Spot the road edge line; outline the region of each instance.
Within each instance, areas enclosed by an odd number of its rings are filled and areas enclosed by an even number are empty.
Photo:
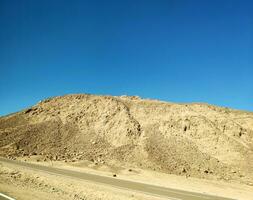
[[[1,196],[10,200],[17,200],[4,194],[0,192],[0,196]]]

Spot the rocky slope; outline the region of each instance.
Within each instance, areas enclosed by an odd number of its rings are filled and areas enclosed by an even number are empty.
[[[88,160],[98,165],[125,166],[133,166],[180,175],[212,179],[233,180],[249,184],[253,177],[253,113],[197,103],[191,104],[178,104],[125,96],[120,97],[88,95],[69,95],[47,99],[26,110],[0,118],[0,155],[11,158],[22,157],[34,155],[41,155],[44,160],[63,160],[67,162],[74,162],[80,160]]]

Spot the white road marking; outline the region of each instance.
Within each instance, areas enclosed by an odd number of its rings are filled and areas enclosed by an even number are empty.
[[[15,200],[15,199],[8,196],[2,193],[0,193],[0,197],[1,196],[9,200]]]

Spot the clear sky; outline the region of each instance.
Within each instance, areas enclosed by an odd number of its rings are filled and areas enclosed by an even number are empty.
[[[71,0],[0,0],[0,115],[17,111],[34,104],[40,100],[48,97],[72,93],[84,93],[118,95],[136,95],[146,98],[152,98],[175,102],[206,102],[212,104],[253,111],[253,1],[235,0],[187,0],[152,0],[124,0],[103,0],[99,1]]]

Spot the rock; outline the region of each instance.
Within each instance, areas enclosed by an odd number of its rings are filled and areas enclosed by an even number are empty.
[[[26,110],[25,109],[25,114],[26,114],[32,111],[34,109],[30,108]]]
[[[15,175],[19,173],[16,171],[14,171],[9,173],[12,175]]]
[[[182,168],[181,172],[186,173],[186,169],[184,168]]]

